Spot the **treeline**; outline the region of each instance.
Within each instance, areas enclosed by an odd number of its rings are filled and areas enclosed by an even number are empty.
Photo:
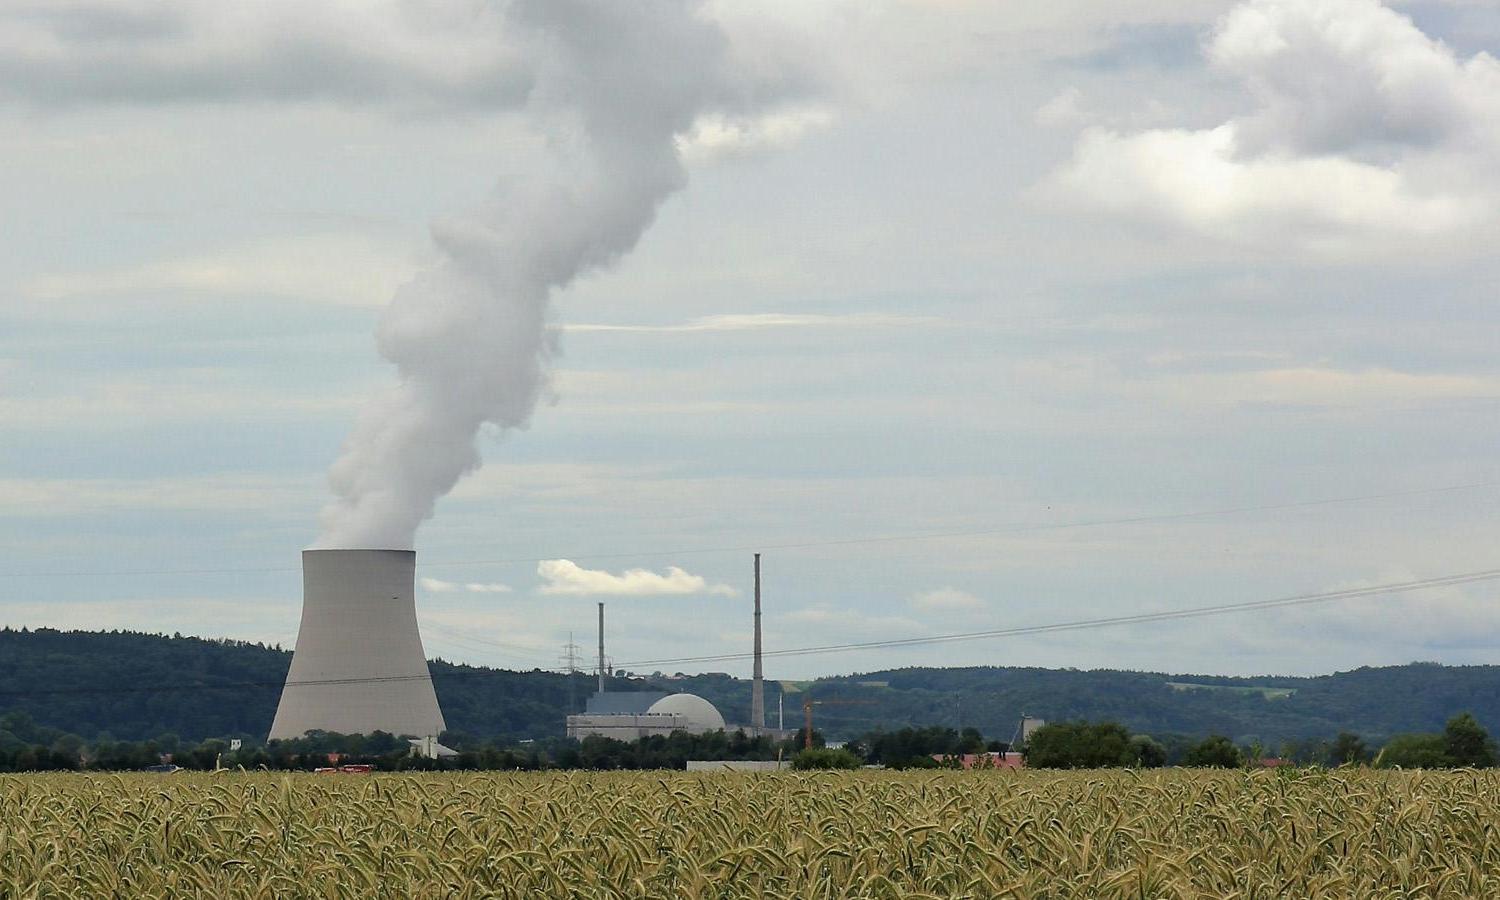
[[[940,725],[958,735],[977,730],[1006,741],[1024,712],[1052,721],[1118,722],[1134,734],[1148,734],[1166,751],[1168,764],[1180,764],[1203,735],[1217,733],[1242,750],[1309,764],[1329,764],[1340,729],[1361,735],[1370,761],[1388,744],[1395,758],[1440,759],[1431,740],[1455,709],[1468,709],[1481,721],[1500,721],[1500,667],[1418,663],[1307,678],[1237,678],[1133,672],[999,667],[897,669],[824,679],[802,686],[816,698],[860,701],[819,708],[818,726],[834,737],[865,742]],[[291,654],[280,646],[128,632],[73,632],[0,628],[0,716],[15,710],[91,744],[123,741],[165,749],[173,734],[189,746],[214,738],[239,738],[248,746],[260,742],[269,730]],[[430,665],[438,698],[450,727],[492,748],[529,748],[526,740],[549,746],[596,685],[589,675],[468,667],[437,660]],[[749,714],[750,682],[723,674],[622,676],[608,679],[609,690],[661,690],[694,692],[716,705],[731,723]],[[923,756],[910,747],[866,747],[879,764]],[[785,704],[793,717],[803,695],[788,691]],[[957,738],[933,752],[956,752]],[[774,704],[776,682],[769,683],[767,703]]]
[[[1176,735],[1167,744],[1145,735],[1133,735],[1119,723],[1056,723],[1043,726],[1033,733],[1025,754],[1026,766],[1037,768],[1065,768],[1148,767],[1171,765],[1232,768],[1247,765],[1372,765],[1379,768],[1488,768],[1497,765],[1497,747],[1485,728],[1468,712],[1450,718],[1442,732],[1395,735],[1377,750],[1372,750],[1359,735],[1344,731],[1330,741],[1289,742],[1282,747],[1282,756],[1272,756],[1260,745],[1241,747],[1222,734],[1186,742]]]
[[[380,771],[451,769],[480,770],[606,769],[683,769],[687,760],[770,760],[793,757],[801,739],[777,742],[768,737],[750,737],[741,732],[714,732],[697,735],[680,732],[625,742],[594,736],[579,741],[565,738],[515,742],[482,739],[458,732],[447,732],[438,740],[457,755],[436,760],[417,756],[409,739],[378,731],[369,735],[311,732],[302,738],[258,743],[243,738],[237,748],[226,738],[187,743],[171,733],[143,741],[118,741],[107,735],[89,742],[80,736],[35,723],[27,713],[13,712],[0,717],[0,772],[142,770],[159,766],[204,770],[243,768],[299,771],[353,764],[369,765]]]
[[[592,735],[580,741],[564,738],[508,743],[450,731],[440,738],[457,755],[436,760],[417,756],[409,740],[379,731],[367,736],[314,731],[301,739],[234,745],[224,738],[188,743],[169,733],[147,741],[118,741],[106,735],[93,741],[33,722],[25,712],[0,715],[0,771],[91,770],[139,770],[165,765],[197,770],[234,769],[311,770],[338,765],[367,764],[381,771],[425,770],[682,769],[688,760],[788,760],[798,769],[849,769],[866,766],[900,769],[958,767],[967,754],[1019,752],[1028,768],[1074,769],[1177,766],[1231,768],[1264,765],[1370,765],[1383,768],[1488,768],[1497,764],[1497,748],[1484,727],[1469,712],[1450,718],[1442,732],[1397,735],[1375,750],[1358,735],[1346,731],[1327,741],[1290,743],[1275,757],[1259,745],[1241,746],[1221,734],[1198,738],[1134,734],[1119,722],[1055,722],[1036,729],[1025,747],[1012,748],[1004,741],[988,740],[976,729],[935,726],[871,732],[842,746],[830,747],[816,730],[809,750],[802,732],[785,741],[720,731],[697,735],[680,732],[625,742]]]

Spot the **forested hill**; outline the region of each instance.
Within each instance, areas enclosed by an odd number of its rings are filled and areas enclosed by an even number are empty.
[[[1097,670],[1089,671],[993,667],[951,669],[909,668],[786,684],[785,709],[788,728],[800,724],[803,688],[820,698],[865,701],[817,706],[816,727],[835,738],[910,725],[974,726],[990,737],[1008,739],[1022,713],[1049,719],[1114,720],[1145,734],[1226,735],[1244,744],[1259,740],[1271,747],[1289,739],[1329,737],[1345,729],[1376,739],[1407,731],[1438,731],[1455,712],[1469,711],[1493,730],[1500,727],[1500,666],[1451,667],[1420,663],[1305,678],[1238,678]],[[103,733],[121,740],[141,740],[171,732],[186,740],[238,736],[261,740],[269,729],[291,652],[251,643],[135,633],[0,629],[0,716],[19,709],[38,722],[92,739]],[[539,738],[560,736],[566,711],[579,709],[596,683],[591,676],[474,668],[435,661],[431,669],[449,728],[482,737]],[[614,678],[611,690],[652,689],[695,692],[714,702],[731,722],[744,721],[749,704],[749,682],[717,673],[696,676]],[[768,724],[774,724],[780,685],[772,681],[767,690]]]

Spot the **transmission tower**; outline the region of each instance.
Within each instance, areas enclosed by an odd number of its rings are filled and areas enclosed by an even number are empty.
[[[563,654],[560,658],[566,673],[566,680],[568,691],[568,714],[576,713],[576,689],[574,676],[579,672],[578,666],[581,661],[581,647],[574,642],[573,634],[570,630],[568,642],[563,645]]]

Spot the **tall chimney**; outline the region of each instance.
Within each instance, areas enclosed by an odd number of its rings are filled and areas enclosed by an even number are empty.
[[[295,651],[269,735],[271,739],[294,739],[313,729],[350,734],[367,734],[378,730],[397,735],[437,737],[445,728],[419,634],[414,605],[415,552],[407,550],[338,549],[303,551],[304,599]]]
[[[598,692],[601,694],[605,693],[606,661],[604,647],[604,604],[601,600],[598,604]]]
[[[751,724],[754,734],[758,735],[763,732],[765,725],[763,671],[762,662],[761,593],[760,553],[754,553],[754,648],[752,694]]]

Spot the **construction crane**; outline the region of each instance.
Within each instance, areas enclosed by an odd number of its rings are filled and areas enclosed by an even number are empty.
[[[811,749],[813,745],[812,740],[813,730],[813,706],[818,705],[873,705],[875,700],[845,699],[826,699],[818,700],[809,695],[804,696],[803,705],[805,723],[804,730],[804,749]]]

